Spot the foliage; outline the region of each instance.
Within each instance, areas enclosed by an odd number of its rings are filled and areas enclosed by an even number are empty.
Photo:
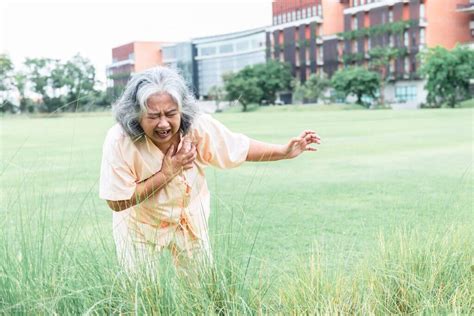
[[[95,95],[94,86],[96,82],[95,77],[95,70],[89,60],[77,54],[69,60],[64,63],[57,60],[42,58],[35,58],[27,59],[25,63],[27,70],[27,78],[32,84],[33,91],[41,95],[41,104],[38,109],[48,112],[56,111],[60,109],[63,111],[74,111],[95,101],[90,97]]]
[[[261,103],[265,102],[271,104],[275,102],[278,91],[287,91],[291,89],[291,83],[292,79],[290,67],[288,64],[277,61],[271,60],[261,64],[247,66],[234,75],[228,75],[224,77],[225,87],[228,100],[239,100],[244,107],[245,112],[249,103]],[[246,93],[238,90],[238,86],[244,88]]]
[[[326,74],[324,73],[320,73],[322,74],[311,74],[310,76],[305,83],[305,85],[307,88],[307,92],[306,96],[309,101],[312,102],[318,102],[318,101],[322,96],[326,90],[330,87],[331,83],[328,79]]]
[[[407,20],[405,21],[400,21],[382,24],[350,31],[338,33],[341,38],[345,40],[351,40],[359,38],[368,36],[369,37],[373,37],[378,36],[384,34],[400,34],[404,32],[404,30],[419,22],[415,20]]]
[[[224,87],[215,85],[210,88],[208,92],[208,96],[212,98],[211,99],[215,101],[216,105],[216,111],[219,112],[222,110],[219,107],[220,102],[226,99],[226,91]]]
[[[253,67],[258,86],[262,92],[262,96],[258,103],[260,103],[264,100],[270,104],[274,104],[276,97],[277,92],[282,91],[286,91],[291,89],[291,83],[292,77],[290,67],[288,64],[273,60],[270,60],[265,63],[254,65]]]
[[[8,55],[4,54],[0,54],[0,111],[4,111],[10,107],[3,103],[7,101],[8,93],[11,84],[10,79],[11,74],[13,70],[13,64],[11,60]]]
[[[330,86],[330,81],[324,73],[320,74],[311,74],[309,78],[302,84],[297,80],[293,80],[293,98],[302,102],[312,102],[317,103],[324,93]]]
[[[262,99],[263,93],[261,89],[258,85],[258,80],[255,71],[254,67],[246,67],[235,74],[230,73],[223,76],[224,84],[225,89],[227,93],[227,98],[229,101],[233,101],[237,100],[242,104],[244,113],[247,110],[247,106],[251,103],[258,103]]]
[[[338,92],[344,93],[346,97],[351,94],[355,95],[357,98],[357,103],[363,105],[362,98],[365,95],[374,98],[376,97],[376,92],[379,88],[380,84],[380,76],[376,73],[361,67],[349,67],[337,71],[333,76],[331,82],[334,89]]]
[[[427,77],[427,83],[425,87],[428,92],[428,96],[427,101],[431,104],[439,107],[444,103],[453,108],[460,101],[471,97],[469,89],[470,81],[474,76],[474,51],[466,47],[458,46],[451,51],[441,47],[432,48],[421,54],[422,62],[421,73]]]

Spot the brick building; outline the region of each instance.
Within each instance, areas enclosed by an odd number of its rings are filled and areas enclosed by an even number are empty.
[[[385,94],[390,102],[403,101],[424,102],[427,93],[423,90],[424,82],[419,79],[417,73],[419,66],[418,53],[426,47],[442,46],[450,49],[459,43],[468,43],[473,41],[473,27],[472,0],[297,0],[276,0],[273,4],[273,25],[267,29],[267,57],[291,63],[293,75],[302,81],[306,80],[310,74],[324,72],[330,76],[339,69],[351,65],[370,66],[377,52],[384,48],[389,48],[397,52],[397,56],[388,65],[383,73],[391,83],[386,88]]]
[[[112,64],[107,67],[107,79],[108,77],[107,87],[116,89],[119,91],[124,87],[132,74],[152,67],[158,65],[162,65],[162,56],[161,47],[164,43],[156,42],[148,42],[142,41],[140,42],[133,42],[113,48],[112,51]]]

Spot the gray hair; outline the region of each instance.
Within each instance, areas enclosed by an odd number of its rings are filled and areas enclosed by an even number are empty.
[[[180,130],[184,135],[188,132],[194,120],[199,114],[199,110],[195,99],[191,91],[180,74],[176,70],[165,67],[158,66],[133,75],[127,84],[123,93],[119,100],[112,106],[113,112],[116,120],[130,137],[135,141],[145,133],[140,125],[141,118],[147,111],[147,100],[151,95],[165,93],[169,94],[173,100],[178,105],[181,118]]]

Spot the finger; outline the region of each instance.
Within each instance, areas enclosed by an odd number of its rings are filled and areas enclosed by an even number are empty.
[[[191,150],[183,155],[183,160],[187,160],[189,159],[197,154],[195,149],[193,150],[192,148]]]
[[[315,148],[310,146],[306,146],[305,150],[308,151],[317,151],[317,148]]]
[[[300,137],[304,137],[308,135],[312,135],[315,134],[315,131],[311,130],[304,130],[300,135]]]
[[[193,168],[194,164],[193,162],[189,162],[191,163],[184,164],[182,168],[185,170],[187,170]]]
[[[314,135],[310,134],[305,137],[306,142],[311,143],[315,143],[319,144],[320,142],[320,138],[318,138]]]

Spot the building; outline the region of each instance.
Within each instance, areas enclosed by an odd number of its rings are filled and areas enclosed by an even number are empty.
[[[116,47],[112,49],[112,64],[108,66],[106,72],[108,80],[107,85],[108,89],[113,89],[119,94],[128,81],[132,74],[149,68],[158,65],[162,65],[162,58],[161,47],[164,43],[156,42],[133,42]]]
[[[273,4],[273,25],[267,28],[267,58],[289,63],[291,65],[293,76],[304,82],[311,73],[316,73],[322,70],[330,75],[338,69],[338,56],[337,52],[338,42],[337,34],[343,31],[343,12],[345,4],[337,0],[304,0],[300,1],[282,0],[276,0]]]
[[[223,84],[222,76],[227,73],[236,72],[247,66],[266,62],[265,27],[256,29],[220,35],[192,39],[193,46],[195,44],[196,54],[195,59],[197,66],[197,71],[198,95],[203,98],[207,97],[209,89],[213,86],[218,86]]]
[[[470,47],[474,48],[474,0],[470,0],[469,3],[462,3],[457,5],[457,11],[458,13],[462,13],[469,17],[468,22],[469,20],[469,30],[471,37],[470,44],[469,42]],[[462,24],[465,25],[465,23]]]
[[[306,80],[310,74],[324,72],[330,76],[337,70],[350,65],[373,66],[377,54],[388,48],[397,53],[396,57],[384,67],[377,68],[389,82],[385,89],[384,94],[388,102],[412,101],[418,104],[425,101],[424,83],[416,73],[420,67],[418,53],[426,47],[442,46],[449,49],[453,48],[456,44],[473,42],[472,0],[299,0],[276,0],[273,4],[273,25],[267,29],[268,58],[291,63],[294,76],[302,81]]]
[[[199,86],[198,88],[197,65],[195,59],[196,53],[196,49],[194,45],[190,42],[181,42],[183,43],[170,44],[162,46],[162,61],[165,66],[176,69],[183,77],[187,83],[190,88],[194,91],[195,96],[198,96]]]

